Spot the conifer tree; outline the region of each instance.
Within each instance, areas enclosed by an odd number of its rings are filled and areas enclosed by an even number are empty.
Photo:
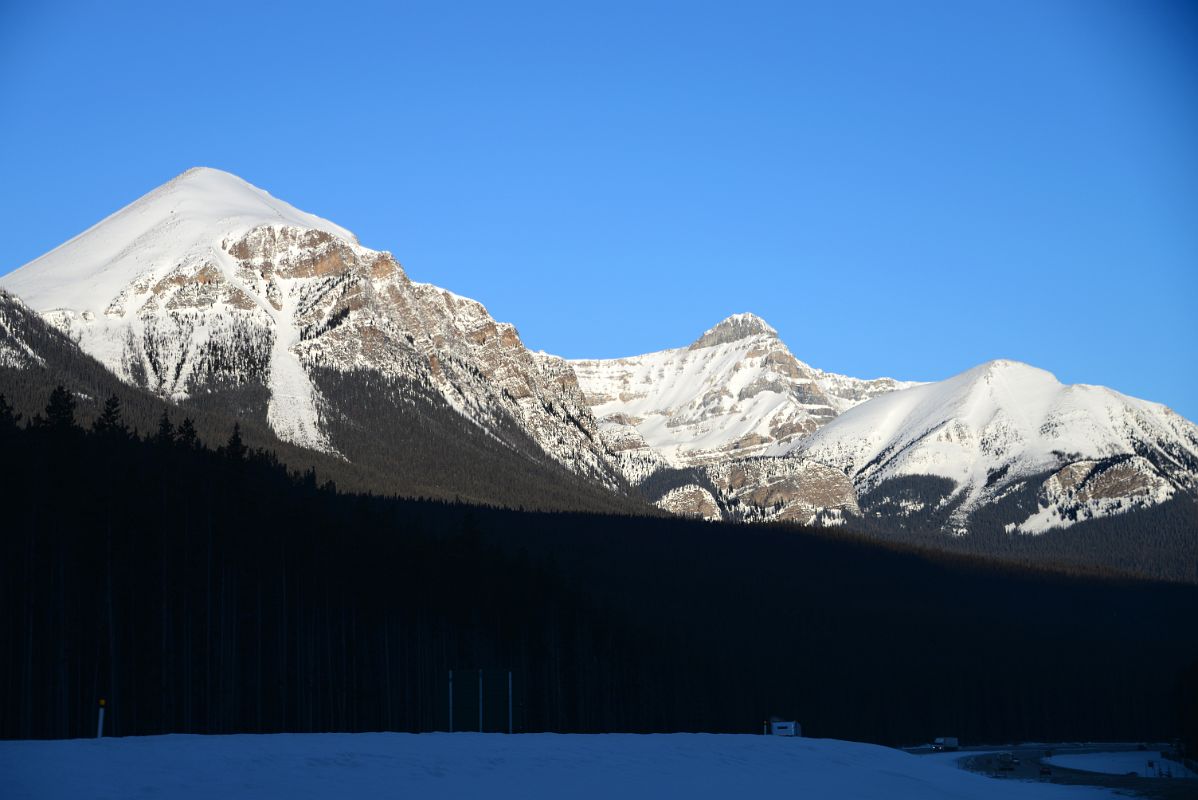
[[[196,429],[194,423],[190,417],[186,417],[179,427],[176,436],[176,442],[185,448],[190,449],[198,447],[199,443]]]
[[[74,414],[77,404],[73,396],[60,384],[52,392],[45,408],[45,417],[38,420],[41,425],[58,430],[65,430],[74,427],[76,423]]]
[[[157,432],[155,436],[155,441],[162,445],[168,445],[174,442],[175,438],[175,429],[166,410],[164,410],[159,420]]]
[[[16,429],[18,421],[20,421],[21,415],[14,412],[5,395],[0,394],[0,434],[8,433]]]
[[[240,432],[240,427],[239,423],[235,423],[233,431],[226,445],[223,449],[226,456],[235,461],[239,461],[245,458],[248,449],[243,442]]]
[[[115,436],[124,436],[129,432],[122,420],[121,403],[117,395],[112,395],[106,400],[101,414],[93,424],[93,431],[100,435]]]

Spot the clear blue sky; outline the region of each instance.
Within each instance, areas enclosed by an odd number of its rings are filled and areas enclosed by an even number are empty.
[[[482,300],[497,318],[516,323],[527,344],[571,357],[609,357],[683,345],[727,314],[751,310],[770,320],[800,359],[852,375],[939,379],[996,356],[1029,361],[1070,382],[1100,383],[1198,415],[1198,4],[1128,0],[1003,0],[999,2],[637,3],[278,3],[69,3],[0,1],[0,274],[28,261],[192,165],[218,166],[356,232],[365,245],[393,251],[412,276]]]

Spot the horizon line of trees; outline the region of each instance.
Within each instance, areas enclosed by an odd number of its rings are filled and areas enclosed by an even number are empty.
[[[100,412],[88,430],[96,436],[111,439],[140,440],[159,445],[176,445],[188,449],[206,449],[204,442],[200,439],[192,417],[186,415],[177,427],[167,410],[163,410],[156,429],[141,436],[137,430],[126,425],[123,419],[121,399],[113,393],[104,403]],[[43,412],[30,416],[25,427],[61,433],[85,431],[76,418],[77,399],[60,383],[52,391]],[[237,461],[252,455],[277,464],[277,457],[270,451],[260,448],[252,451],[242,440],[240,421],[235,421],[228,440],[215,451]],[[4,394],[0,392],[0,433],[17,429],[20,425],[23,415],[15,411]]]
[[[187,420],[140,435],[124,426],[119,401],[106,404],[86,431],[76,423],[71,393],[58,387],[42,410],[25,421],[0,401],[0,522],[0,738],[92,736],[98,698],[107,698],[111,733],[445,730],[448,669],[515,673],[518,729],[569,732],[756,731],[769,715],[798,719],[809,735],[903,745],[949,734],[974,742],[1022,740],[1156,740],[1191,734],[1198,677],[1198,642],[1189,632],[1198,613],[1198,587],[1070,576],[925,553],[792,526],[750,527],[679,519],[562,512],[534,512],[346,493],[243,443],[237,426],[216,450],[179,433]]]

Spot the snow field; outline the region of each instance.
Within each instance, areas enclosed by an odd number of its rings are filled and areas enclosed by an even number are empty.
[[[878,746],[841,741],[738,735],[680,734],[661,735],[449,734],[375,734],[297,734],[211,736],[177,735],[94,740],[0,742],[0,784],[7,799],[170,798],[182,800],[286,797],[290,800],[357,798],[454,798],[483,797],[600,799],[781,797],[898,800],[958,799],[1059,800],[1114,797],[1106,790],[989,779],[945,763]]]

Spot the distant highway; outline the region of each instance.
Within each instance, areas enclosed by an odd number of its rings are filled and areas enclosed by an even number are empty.
[[[939,757],[945,757],[951,760],[972,753],[990,753],[1011,752],[1018,757],[1020,753],[1042,755],[1047,750],[1057,754],[1076,754],[1100,752],[1118,752],[1135,751],[1146,745],[1150,749],[1169,748],[1169,743],[1140,743],[1029,743],[997,745],[976,745],[960,747],[957,751],[947,752],[933,750],[931,745],[903,748],[905,752],[917,755],[935,754]]]

